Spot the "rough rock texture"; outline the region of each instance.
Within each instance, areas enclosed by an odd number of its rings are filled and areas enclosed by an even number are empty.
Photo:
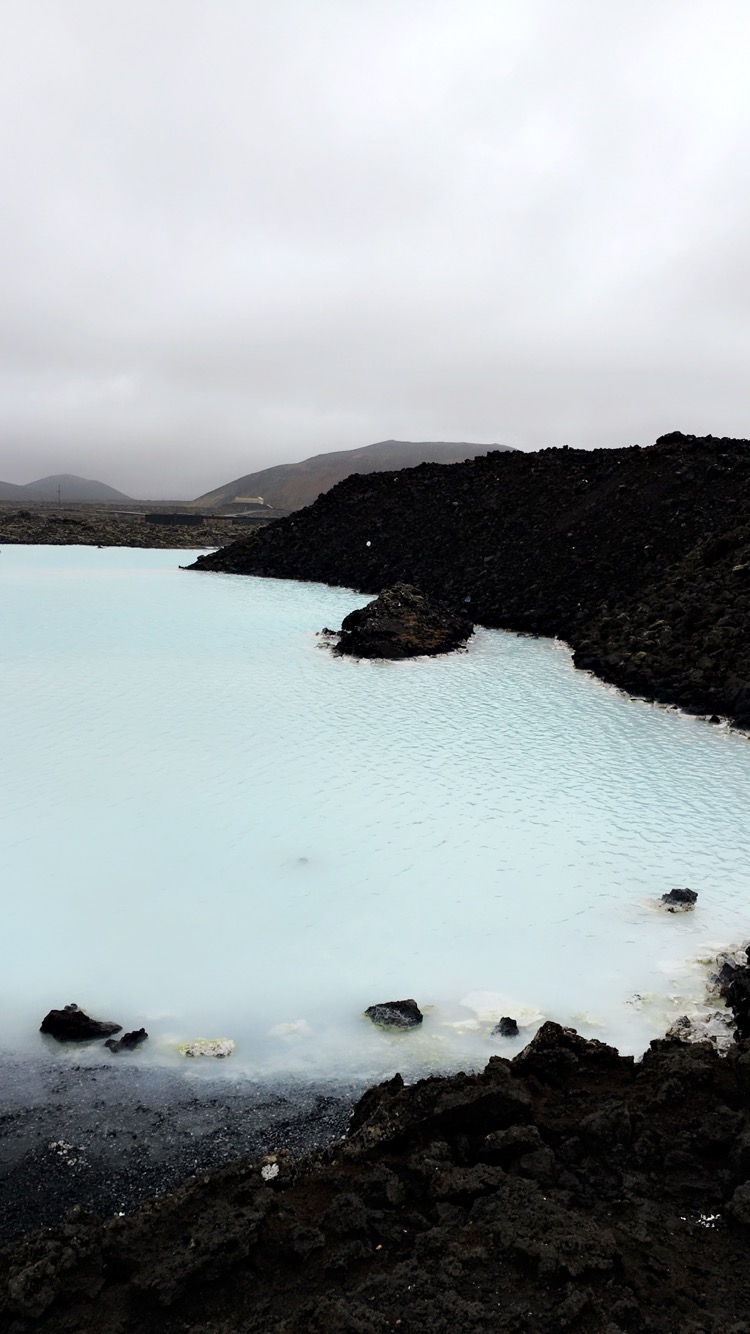
[[[110,1038],[103,1044],[110,1050],[115,1053],[123,1051],[134,1050],[148,1039],[148,1034],[144,1027],[124,1034],[122,1038],[118,1040]]]
[[[517,1022],[514,1018],[507,1016],[503,1016],[495,1026],[492,1031],[493,1036],[513,1037],[517,1036],[519,1031]]]
[[[371,1019],[373,1023],[385,1027],[410,1028],[420,1025],[423,1021],[423,1015],[414,999],[404,999],[406,1000],[384,1002],[370,1006],[365,1011],[365,1015]]]
[[[575,648],[575,663],[630,691],[699,713],[727,716],[750,728],[750,443],[737,440],[671,434],[648,448],[497,453],[451,466],[424,465],[416,469],[347,479],[307,508],[242,541],[199,559],[192,568],[319,581],[377,592],[399,580],[410,582],[483,625],[563,637]]]
[[[655,1041],[640,1064],[549,1022],[513,1062],[494,1057],[481,1075],[423,1080],[407,1088],[399,1076],[368,1092],[356,1107],[347,1139],[301,1161],[279,1152],[188,1181],[171,1196],[147,1206],[138,1216],[101,1221],[78,1213],[57,1229],[25,1239],[0,1251],[0,1326],[10,1334],[90,1334],[90,1330],[210,1334],[319,1334],[400,1330],[441,1334],[493,1331],[684,1334],[737,1334],[748,1329],[750,1282],[750,1043],[738,1042],[724,1059],[706,1044]]]
[[[112,1021],[99,1021],[91,1018],[75,1004],[70,1004],[59,1010],[53,1009],[44,1017],[39,1031],[53,1037],[60,1042],[80,1042],[107,1036],[121,1031],[122,1026]]]
[[[677,887],[662,895],[660,901],[666,911],[673,912],[684,912],[694,909],[698,896],[697,892],[687,888]]]
[[[369,604],[350,613],[344,618],[334,652],[358,657],[400,659],[423,655],[436,655],[454,650],[466,643],[475,628],[469,619],[432,600],[428,600],[413,585],[398,583],[384,591]]]

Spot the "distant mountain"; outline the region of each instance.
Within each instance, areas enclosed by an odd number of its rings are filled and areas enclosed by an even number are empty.
[[[300,462],[274,466],[239,478],[199,497],[195,503],[216,506],[237,504],[261,497],[266,504],[282,510],[296,510],[311,504],[317,497],[353,473],[365,474],[417,466],[422,463],[454,463],[495,450],[508,450],[509,446],[460,442],[415,442],[387,440],[361,448],[317,455]]]
[[[27,501],[34,502],[55,501],[80,503],[86,502],[127,501],[133,499],[118,490],[98,481],[84,478],[69,474],[59,474],[50,476],[22,485],[0,482],[0,500],[23,502]]]

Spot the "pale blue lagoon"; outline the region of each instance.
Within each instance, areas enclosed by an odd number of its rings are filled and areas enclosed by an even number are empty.
[[[480,629],[466,653],[405,664],[335,660],[315,634],[367,598],[321,585],[184,572],[191,552],[9,546],[0,553],[3,916],[0,949],[1,1040],[6,1050],[41,1050],[38,1025],[47,1009],[71,1001],[152,1035],[138,1061],[176,1061],[177,1042],[198,1036],[230,1036],[237,1042],[231,1068],[264,1075],[365,1076],[481,1066],[493,1052],[512,1055],[546,1016],[636,1053],[702,996],[702,957],[750,935],[750,743],[718,727],[629,699],[574,670],[564,645]],[[372,1002],[414,996],[427,1015],[421,1031],[389,1037],[361,1017]],[[661,915],[653,900],[676,884],[700,891],[695,914]],[[502,1013],[525,1025],[515,1043],[489,1037]]]

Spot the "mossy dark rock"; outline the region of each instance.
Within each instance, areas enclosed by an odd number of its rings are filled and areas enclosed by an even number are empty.
[[[426,597],[414,587],[405,583],[397,583],[384,591],[369,604],[350,613],[344,619],[334,652],[364,658],[401,659],[424,655],[436,655],[452,651],[464,645],[474,630],[471,620]]]

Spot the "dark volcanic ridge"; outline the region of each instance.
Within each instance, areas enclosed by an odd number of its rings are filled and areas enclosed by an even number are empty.
[[[742,440],[694,437],[674,432],[647,448],[494,453],[451,466],[423,465],[414,469],[347,478],[308,508],[201,559],[191,568],[325,582],[375,593],[401,580],[485,626],[563,638],[574,648],[574,662],[626,690],[700,714],[728,716],[736,726],[750,727],[750,443]]]

